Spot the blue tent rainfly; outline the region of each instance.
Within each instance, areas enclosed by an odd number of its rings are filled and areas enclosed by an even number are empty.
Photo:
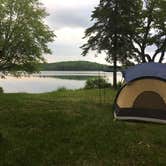
[[[151,62],[149,63],[143,63],[139,65],[137,65],[133,67],[131,67],[123,71],[123,76],[125,80],[127,83],[138,78],[143,77],[154,77],[164,79],[166,80],[166,64],[164,64]]]

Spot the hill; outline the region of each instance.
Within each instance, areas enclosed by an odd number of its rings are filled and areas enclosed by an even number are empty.
[[[85,61],[68,61],[64,62],[50,63],[41,64],[40,66],[40,70],[43,71],[113,71],[113,66],[110,66],[97,63],[93,62]]]

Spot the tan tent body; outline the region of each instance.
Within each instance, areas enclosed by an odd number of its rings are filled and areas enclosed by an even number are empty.
[[[123,86],[117,95],[115,101],[115,105],[114,103],[115,110],[114,115],[116,119],[129,120],[139,120],[157,122],[161,122],[166,123],[166,81],[165,77],[163,78],[148,76],[142,76],[144,77],[139,77],[132,79]]]

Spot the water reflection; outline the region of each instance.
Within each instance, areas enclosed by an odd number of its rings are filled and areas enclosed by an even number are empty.
[[[64,72],[60,73],[59,71],[57,72],[53,72],[55,71],[51,72],[46,72],[38,74],[33,75],[29,77],[16,78],[14,77],[6,77],[6,79],[0,79],[0,87],[2,87],[5,93],[15,93],[19,92],[34,93],[41,93],[54,91],[58,89],[59,88],[64,87],[68,89],[76,89],[83,88],[87,79],[91,77],[93,77],[104,76],[108,78],[109,82],[112,82],[112,73],[102,73],[102,74],[98,72],[66,72],[66,76]],[[118,76],[118,80],[121,80],[121,75],[119,72]]]

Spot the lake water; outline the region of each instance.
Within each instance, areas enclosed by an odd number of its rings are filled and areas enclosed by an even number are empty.
[[[2,87],[5,93],[15,93],[19,92],[32,93],[41,93],[54,91],[60,88],[64,87],[68,89],[79,89],[84,87],[85,85],[86,80],[91,77],[96,77],[100,76],[105,77],[108,81],[108,82],[112,83],[112,79],[113,75],[111,72],[107,72],[89,71],[62,71],[43,71],[38,74],[34,74],[29,76],[30,77],[25,77],[17,78],[9,76],[4,79],[0,78],[0,87]],[[118,73],[118,81],[122,81],[122,77],[121,73]]]

